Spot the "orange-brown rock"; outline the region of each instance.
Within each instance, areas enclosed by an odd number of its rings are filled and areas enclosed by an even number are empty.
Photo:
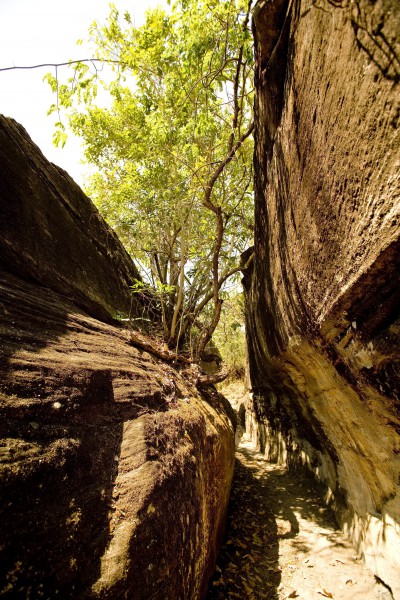
[[[48,161],[31,139],[23,127],[13,120],[0,116],[0,266],[12,273],[61,293],[95,317],[109,320],[117,316],[140,315],[143,310],[133,302],[129,287],[140,277],[136,267],[113,231],[105,222],[92,202],[66,172]]]
[[[339,520],[371,568],[399,598],[400,546],[400,365],[400,256],[399,117],[400,49],[396,37],[400,29],[400,4],[393,0],[345,2],[294,0],[259,1],[254,12],[256,66],[255,145],[256,218],[254,262],[246,273],[250,367],[253,392],[253,416],[248,423],[263,450],[274,460],[309,467],[326,486],[328,500],[334,505]]]
[[[20,155],[20,167],[28,172],[31,195],[17,179],[9,190],[10,177],[0,170],[1,212],[6,213],[3,202],[15,203],[33,217],[25,235],[17,218],[13,235],[13,220],[2,227],[6,234],[0,244],[0,594],[6,598],[62,598],[203,599],[223,531],[234,460],[234,432],[220,396],[211,387],[202,394],[175,369],[132,345],[128,331],[95,318],[106,306],[106,320],[116,310],[124,310],[127,286],[103,287],[104,277],[119,279],[123,249],[87,199],[69,179],[61,173],[64,184],[62,199],[54,191],[53,180],[58,172],[30,145],[25,133],[13,122],[6,122],[9,166],[23,147],[26,165]],[[65,264],[56,231],[62,231],[65,217],[65,235],[70,235]],[[106,243],[101,232],[110,234],[112,253],[102,253]],[[69,193],[77,200],[72,216],[64,205],[72,202]],[[95,232],[83,219],[91,211]],[[76,273],[86,273],[88,280],[74,279]],[[30,168],[39,160],[40,170]],[[80,232],[80,213],[85,224]],[[50,228],[54,213],[57,224]]]

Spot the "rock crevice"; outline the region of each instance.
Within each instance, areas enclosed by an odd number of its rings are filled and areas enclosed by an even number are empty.
[[[90,201],[68,176],[46,160],[23,129],[12,120],[0,118],[0,517],[0,595],[11,598],[134,598],[140,600],[173,598],[191,600],[204,598],[223,532],[234,461],[234,428],[219,394],[211,388],[203,395],[176,369],[131,344],[129,332],[114,324],[116,313],[142,315],[146,306],[131,303],[130,283],[139,276],[130,258]]]

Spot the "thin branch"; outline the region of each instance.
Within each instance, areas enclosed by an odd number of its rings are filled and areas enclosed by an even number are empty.
[[[218,165],[215,169],[209,181],[205,187],[205,195],[202,202],[204,206],[208,208],[217,215],[217,206],[211,202],[211,197],[212,191],[216,182],[218,178],[225,168],[233,159],[237,151],[243,143],[252,133],[254,129],[254,122],[252,122],[249,127],[247,131],[243,134],[228,153],[224,159]]]
[[[250,266],[254,259],[254,253],[252,253],[244,266],[240,266],[232,268],[219,279],[218,284],[220,289],[227,279],[228,279],[235,274],[241,271],[245,270]],[[194,312],[194,318],[196,318],[207,304],[209,302],[213,299],[213,291],[210,291],[208,295],[204,297],[200,304],[197,307]]]
[[[89,62],[93,64],[97,62],[106,63],[119,64],[123,66],[129,66],[128,63],[124,63],[118,60],[105,59],[89,58],[91,59],[86,59],[57,63],[45,63],[36,65],[28,66],[17,66],[2,68],[0,68],[0,72],[12,70],[28,70],[47,67],[53,67],[57,69],[58,67],[65,66],[82,63],[87,63]]]

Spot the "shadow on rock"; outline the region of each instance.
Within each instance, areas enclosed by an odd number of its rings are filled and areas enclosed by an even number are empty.
[[[122,434],[122,423],[115,420],[112,414],[112,387],[109,379],[109,389],[111,394],[109,407],[88,404],[69,417],[64,416],[45,423],[30,422],[8,417],[6,424],[8,431],[7,443],[1,473],[0,516],[2,527],[0,557],[0,595],[11,598],[78,598],[88,589],[100,575],[100,560],[109,540],[109,516],[113,485],[117,472]],[[104,384],[98,389],[99,395],[104,393]]]
[[[0,596],[14,598],[78,598],[99,577],[101,557],[109,541],[109,515],[113,486],[118,467],[123,423],[115,413],[112,374],[109,369],[93,368],[90,363],[83,367],[68,360],[67,351],[76,347],[76,343],[57,345],[77,325],[68,321],[68,309],[74,308],[55,293],[2,273],[0,280],[0,491]],[[40,352],[55,344],[50,360],[45,361]]]

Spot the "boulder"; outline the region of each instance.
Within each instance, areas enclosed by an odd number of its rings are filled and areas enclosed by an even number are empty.
[[[234,462],[234,431],[222,400],[212,387],[203,395],[178,370],[131,344],[129,332],[107,321],[116,311],[128,309],[129,296],[126,277],[136,275],[131,261],[90,202],[67,176],[45,161],[18,125],[11,121],[2,120],[7,136],[7,162],[1,174],[0,212],[10,220],[2,224],[0,286],[0,532],[0,594],[6,598],[66,598],[203,599],[223,533]],[[62,236],[68,241],[64,259]],[[31,193],[25,193],[28,173]],[[18,169],[12,157],[19,157]]]
[[[243,276],[246,289],[249,362],[253,398],[247,414],[247,426],[263,451],[272,459],[294,467],[307,466],[325,485],[327,502],[333,503],[339,522],[376,575],[399,597],[400,545],[400,319],[400,241],[399,116],[400,49],[396,37],[400,28],[400,5],[394,0],[360,1],[354,2],[263,0],[256,4],[254,22],[256,67],[255,152],[256,217],[254,260]]]
[[[34,281],[66,296],[93,316],[105,320],[115,318],[141,315],[142,307],[133,301],[129,286],[140,276],[133,262],[112,230],[105,222],[92,202],[66,172],[46,159],[22,126],[13,120],[0,115],[0,265],[8,271],[30,281]]]

